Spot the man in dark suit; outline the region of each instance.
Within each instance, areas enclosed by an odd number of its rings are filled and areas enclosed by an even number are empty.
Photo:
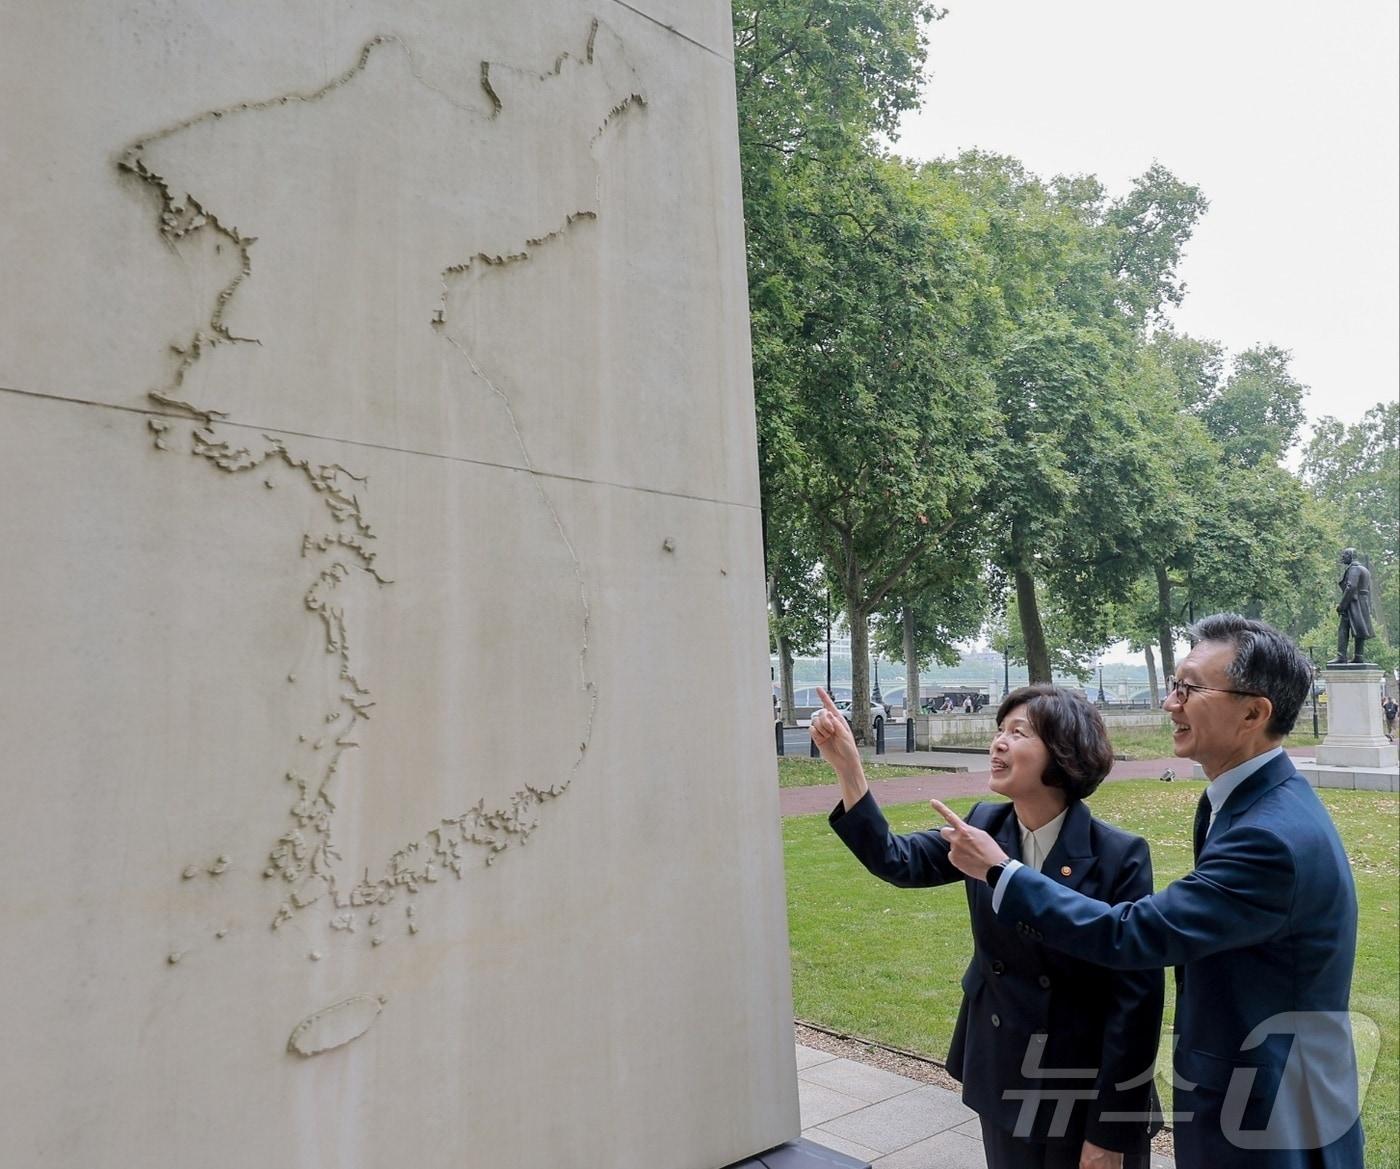
[[[1175,754],[1199,761],[1210,782],[1196,813],[1194,870],[1155,895],[1111,905],[1084,896],[1017,864],[993,837],[942,808],[952,863],[992,887],[996,913],[1036,940],[1120,970],[1177,965],[1175,1151],[1180,1169],[1356,1169],[1363,1164],[1363,1143],[1348,1007],[1356,941],[1357,904],[1350,866],[1335,828],[1320,801],[1281,749],[1309,687],[1311,668],[1292,642],[1266,623],[1233,615],[1216,615],[1192,627],[1194,646],[1169,684],[1165,709],[1173,722]]]

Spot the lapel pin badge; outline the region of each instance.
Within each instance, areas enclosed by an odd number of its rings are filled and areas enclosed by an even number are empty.
[[[1062,876],[1070,876],[1072,871],[1070,866],[1066,865],[1061,867],[1060,872]]]

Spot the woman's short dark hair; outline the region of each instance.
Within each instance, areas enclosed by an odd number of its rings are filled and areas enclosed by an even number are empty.
[[[1092,794],[1107,775],[1113,765],[1113,752],[1103,720],[1097,708],[1081,695],[1046,684],[1035,684],[1014,690],[1003,699],[997,710],[996,720],[999,727],[1009,712],[1023,705],[1034,732],[1046,745],[1050,757],[1042,781],[1048,786],[1064,789],[1070,801],[1082,800]]]

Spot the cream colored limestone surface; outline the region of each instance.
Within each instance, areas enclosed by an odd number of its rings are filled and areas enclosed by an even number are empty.
[[[4,749],[5,962],[0,965],[0,1110],[7,1164],[45,1169],[444,1166],[714,1169],[798,1135],[784,908],[768,710],[761,557],[727,4],[454,2],[311,6],[4,1],[0,61],[7,296],[0,308],[0,587],[8,627],[0,696]]]
[[[1328,691],[1329,727],[1327,735],[1317,751],[1317,763],[1324,766],[1378,768],[1394,764],[1395,746],[1385,737],[1381,707],[1383,672],[1378,668],[1354,668],[1347,670],[1323,669]]]

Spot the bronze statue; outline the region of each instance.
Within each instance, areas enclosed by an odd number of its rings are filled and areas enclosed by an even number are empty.
[[[1354,640],[1354,655],[1351,663],[1363,663],[1363,649],[1366,639],[1374,637],[1370,600],[1371,590],[1371,578],[1368,568],[1355,561],[1355,549],[1343,549],[1340,560],[1343,567],[1343,574],[1339,582],[1343,597],[1335,609],[1340,614],[1337,657],[1330,665],[1347,663],[1347,647],[1349,634]]]

